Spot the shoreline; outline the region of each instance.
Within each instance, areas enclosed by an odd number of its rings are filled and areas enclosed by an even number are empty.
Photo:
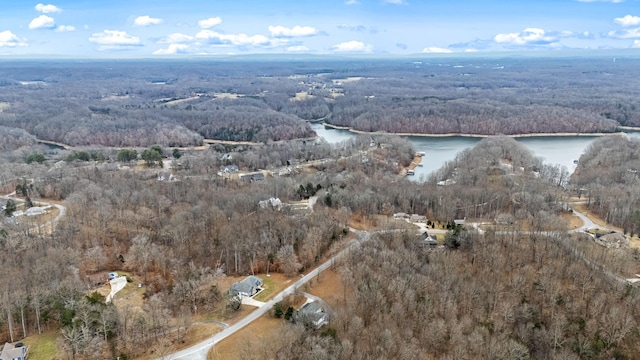
[[[348,127],[322,123],[323,126],[338,130],[344,130],[358,134],[381,135],[394,135],[406,137],[425,137],[430,138],[453,137],[484,138],[495,136],[502,136],[514,138],[545,137],[597,137],[618,135],[627,134],[622,131],[610,133],[572,133],[568,132],[558,133],[540,133],[518,134],[505,135],[503,134],[488,135],[482,134],[469,134],[455,133],[433,134],[411,133],[395,133],[380,131],[372,132],[357,130]],[[619,127],[619,129],[628,130],[635,130],[640,131],[640,128],[628,127]]]

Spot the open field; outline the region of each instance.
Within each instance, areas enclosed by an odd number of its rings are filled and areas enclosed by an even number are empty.
[[[581,227],[583,224],[583,222],[579,217],[572,214],[566,213],[562,213],[561,216],[562,218],[566,223],[569,229],[575,229]]]
[[[59,331],[54,330],[45,332],[39,335],[32,335],[27,337],[21,341],[29,347],[28,360],[50,360],[63,359],[64,357],[59,352],[56,346],[57,344],[57,339],[60,334]]]
[[[286,288],[291,283],[292,279],[287,277],[280,273],[271,273],[268,277],[264,274],[257,275],[262,278],[264,282],[262,291],[254,297],[255,300],[265,302],[263,301],[267,301],[280,292]]]

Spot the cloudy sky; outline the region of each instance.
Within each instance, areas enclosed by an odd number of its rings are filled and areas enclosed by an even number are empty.
[[[0,13],[0,56],[14,55],[31,57],[165,57],[225,54],[284,53],[333,54],[399,54],[516,51],[545,51],[567,49],[617,49],[640,48],[640,0],[326,0],[64,0],[42,3],[20,0],[2,1]]]

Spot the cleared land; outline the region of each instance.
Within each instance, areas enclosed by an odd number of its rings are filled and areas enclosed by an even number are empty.
[[[266,359],[273,359],[275,354],[264,344],[278,344],[278,340],[283,332],[279,330],[282,327],[290,326],[285,320],[274,318],[268,313],[239,331],[232,336],[215,345],[210,352],[208,356],[208,360],[227,360],[247,358],[250,354],[255,357],[255,351],[262,351],[261,355]],[[338,273],[333,269],[329,269],[313,280],[308,283],[306,290],[309,293],[320,297],[325,301],[335,310],[344,304],[344,287]]]

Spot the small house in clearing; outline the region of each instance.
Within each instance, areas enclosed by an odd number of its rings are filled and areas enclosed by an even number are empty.
[[[409,219],[410,215],[406,213],[402,212],[398,213],[393,214],[394,218],[397,219]]]
[[[32,216],[41,215],[46,213],[45,209],[40,207],[31,207],[25,211],[25,215],[28,216]]]
[[[220,168],[220,172],[223,174],[227,174],[234,173],[239,171],[239,169],[238,165],[228,165]]]
[[[261,172],[255,172],[257,173],[252,173],[240,175],[240,179],[250,182],[259,181],[263,181],[265,178],[264,174]]]
[[[323,307],[321,303],[316,301],[305,303],[297,312],[296,315],[296,321],[300,321],[306,325],[314,326],[317,329],[328,323],[329,319],[329,316]]]
[[[18,343],[15,345],[6,342],[0,353],[0,360],[25,360],[28,351],[28,347],[25,347],[22,343]]]
[[[241,281],[233,284],[230,288],[229,293],[233,296],[241,296],[252,297],[260,291],[263,284],[263,280],[255,276],[249,276]]]
[[[157,180],[160,181],[165,181],[172,182],[177,181],[177,179],[175,175],[167,171],[163,171],[159,173]]]
[[[421,236],[422,241],[421,245],[426,247],[430,249],[436,248],[439,244],[436,239],[431,236],[426,230]]]

